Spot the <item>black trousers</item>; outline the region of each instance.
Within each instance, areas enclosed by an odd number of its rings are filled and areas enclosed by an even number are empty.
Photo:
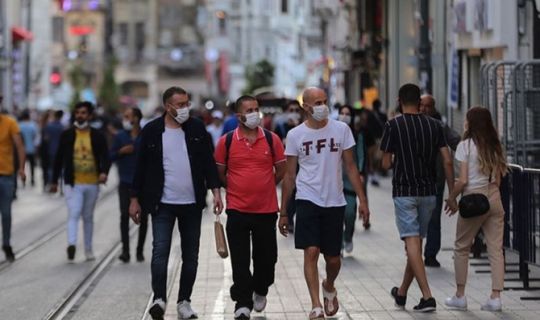
[[[236,302],[235,310],[242,307],[253,308],[252,296],[254,291],[259,295],[266,296],[269,288],[274,282],[275,265],[277,261],[277,251],[276,228],[277,214],[251,214],[243,213],[233,210],[227,210],[228,217],[226,228],[232,267],[233,284],[230,290],[232,300]],[[253,257],[253,275],[250,270],[251,256]]]
[[[31,176],[31,185],[33,186],[35,183],[35,173],[36,159],[35,154],[26,154],[26,162],[29,163]]]
[[[121,183],[118,188],[120,204],[120,221],[121,239],[123,247],[123,252],[130,253],[129,236],[129,222],[130,218],[129,216],[130,194],[130,186],[126,184]],[[137,248],[137,253],[142,253],[144,248],[144,244],[146,237],[148,226],[148,214],[142,213],[141,218],[139,229],[138,241]]]

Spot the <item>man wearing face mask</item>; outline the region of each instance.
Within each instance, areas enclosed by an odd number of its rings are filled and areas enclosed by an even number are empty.
[[[93,214],[98,195],[100,183],[106,183],[110,165],[105,137],[97,130],[89,126],[89,120],[93,111],[93,106],[91,102],[84,101],[76,104],[74,108],[74,119],[73,126],[62,133],[55,158],[52,181],[50,191],[54,194],[57,190],[57,183],[61,173],[65,184],[64,191],[69,214],[67,226],[68,240],[67,256],[70,262],[74,261],[77,241],[78,222],[81,215],[83,220],[85,255],[88,261],[95,260],[92,247],[93,225]]]
[[[355,192],[360,199],[359,216],[367,222],[369,214],[365,192],[353,155],[355,143],[351,130],[345,123],[328,119],[329,112],[326,93],[320,88],[307,88],[303,94],[303,108],[308,120],[288,132],[285,153],[287,157],[286,170],[284,179],[279,224],[279,231],[286,237],[288,233],[287,203],[296,184],[296,204],[295,247],[304,251],[304,273],[311,299],[312,309],[309,315],[309,319],[324,319],[324,315],[332,316],[340,309],[334,284],[341,266],[340,252],[342,247],[344,213],[346,202],[343,192],[342,165],[345,170]],[[321,286],[324,299],[324,313],[319,296],[319,275],[317,265],[321,252],[326,262],[326,277]],[[300,171],[296,174],[297,163]]]
[[[260,127],[259,105],[253,96],[242,96],[235,103],[239,124],[238,128],[221,137],[216,148],[215,157],[221,181],[226,187],[227,213],[228,217],[226,228],[231,256],[233,283],[230,291],[232,299],[236,302],[234,319],[249,319],[252,308],[259,312],[264,311],[268,289],[274,282],[274,268],[277,261],[276,224],[278,208],[276,186],[282,179],[285,167],[285,159],[283,145],[278,136]],[[251,245],[253,249],[253,275],[250,270]]]
[[[153,319],[163,319],[166,308],[167,296],[167,282],[168,262],[174,226],[177,220],[180,234],[182,261],[177,307],[178,319],[195,319],[197,315],[191,306],[191,296],[197,272],[202,211],[206,204],[207,189],[211,189],[213,194],[214,213],[219,214],[223,206],[220,194],[220,183],[215,162],[212,155],[212,139],[206,130],[203,122],[198,119],[190,117],[190,102],[187,92],[179,87],[171,87],[164,92],[162,99],[165,109],[164,115],[146,124],[141,133],[139,150],[137,154],[134,179],[132,185],[129,213],[136,224],[140,223],[143,214],[151,214],[152,221],[153,246],[151,268],[153,299],[149,312]]]
[[[110,160],[116,162],[120,178],[120,183],[118,187],[121,217],[120,222],[121,237],[123,250],[119,258],[122,261],[127,263],[130,259],[129,238],[129,215],[130,191],[133,179],[135,168],[136,154],[139,147],[141,130],[140,123],[142,118],[142,114],[139,108],[128,108],[124,111],[122,124],[124,129],[115,136],[110,153]],[[141,262],[144,261],[143,251],[147,228],[148,215],[144,213],[141,217],[136,255],[137,261]]]

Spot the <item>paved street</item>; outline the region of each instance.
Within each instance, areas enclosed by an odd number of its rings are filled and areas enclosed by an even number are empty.
[[[69,310],[63,319],[150,319],[143,313],[150,298],[150,239],[147,240],[146,261],[142,263],[132,262],[126,265],[116,259],[118,251],[111,250],[119,241],[118,220],[118,201],[114,187],[115,173],[111,173],[111,182],[102,191],[102,198],[96,210],[95,249],[98,261],[86,263],[79,253],[75,264],[68,264],[65,255],[65,230],[61,229],[41,245],[20,258],[12,265],[1,264],[0,275],[0,319],[43,319],[60,305],[94,269],[112,252],[112,259],[99,276]],[[393,219],[393,209],[390,196],[390,181],[386,179],[380,188],[369,188],[373,221],[371,230],[363,231],[358,223],[354,241],[355,247],[353,254],[344,256],[342,269],[336,285],[342,308],[334,319],[532,319],[540,318],[540,302],[519,300],[524,296],[534,296],[536,292],[508,291],[503,292],[504,311],[500,313],[480,312],[480,305],[486,299],[490,285],[489,274],[474,272],[488,267],[471,267],[468,286],[469,312],[447,310],[442,304],[444,298],[453,293],[453,268],[451,248],[456,218],[443,218],[443,250],[439,257],[443,267],[439,269],[428,269],[428,275],[434,295],[438,302],[438,312],[429,315],[396,310],[388,293],[389,289],[400,282],[405,259],[401,242],[398,238]],[[223,260],[215,253],[213,230],[213,217],[207,213],[204,219],[199,271],[192,299],[200,319],[232,319],[234,303],[230,299],[231,272],[229,259]],[[301,251],[293,249],[293,238],[279,237],[279,259],[276,270],[276,283],[270,290],[267,309],[262,314],[253,313],[252,319],[306,319],[310,308],[309,298],[303,276]],[[50,230],[57,228],[65,222],[66,212],[63,199],[56,196],[45,195],[34,189],[27,188],[19,190],[19,199],[14,205],[14,221],[13,244],[16,252],[26,248]],[[176,319],[175,300],[177,295],[179,245],[175,241],[170,261],[171,292],[166,319]],[[413,284],[408,299],[407,310],[417,303],[420,295],[417,285]],[[515,282],[506,282],[507,286],[518,286]],[[509,279],[516,274],[506,274]]]

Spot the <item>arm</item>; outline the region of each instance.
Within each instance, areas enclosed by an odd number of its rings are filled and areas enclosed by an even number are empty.
[[[225,165],[217,164],[218,175],[223,187],[227,188],[226,177],[226,172],[227,168]]]
[[[442,158],[445,174],[447,184],[450,195],[451,194],[454,188],[454,179],[453,162],[448,147],[444,147],[440,148],[440,151]]]
[[[19,175],[22,181],[25,181],[26,177],[24,167],[25,169],[25,163],[26,157],[24,145],[20,133],[17,133],[13,135],[13,142],[16,149],[18,155],[19,167]]]
[[[285,166],[285,172],[282,185],[282,194],[280,214],[279,223],[279,230],[282,235],[286,237],[288,233],[288,228],[287,204],[292,194],[293,190],[295,186],[296,172],[297,165],[298,161],[298,157],[294,156],[287,156],[287,160]]]
[[[357,195],[360,200],[360,204],[358,212],[360,217],[365,221],[369,221],[369,212],[368,203],[365,191],[356,165],[354,160],[353,151],[353,147],[343,151],[343,158],[344,166],[347,175]]]
[[[445,125],[444,130],[445,136],[449,147],[454,151],[456,150],[457,146],[461,140],[459,133],[458,133],[447,125]]]
[[[387,170],[391,168],[392,166],[392,153],[384,152],[382,156],[382,158],[381,167],[385,170]]]
[[[142,149],[146,144],[146,132],[144,129],[141,133],[139,145],[140,150],[136,155],[135,170],[131,187],[130,192],[131,193],[130,198],[129,214],[133,221],[139,225],[141,216],[142,210],[139,202],[141,189],[145,182],[144,175],[145,177],[144,171],[147,162],[146,153]]]
[[[449,196],[447,200],[447,204],[445,209],[447,213],[454,214],[458,209],[458,207],[456,199],[458,195],[462,193],[468,183],[468,165],[466,162],[462,162],[458,161],[459,173],[459,178],[456,180],[452,190],[449,194]]]
[[[282,161],[280,162],[279,162],[274,165],[275,169],[275,181],[276,185],[280,183],[282,180],[285,174],[286,168],[286,161]]]
[[[122,156],[122,153],[120,152],[121,146],[122,148],[122,143],[121,139],[120,134],[116,134],[118,135],[115,135],[112,146],[109,152],[109,157],[110,161],[115,161],[119,160]]]

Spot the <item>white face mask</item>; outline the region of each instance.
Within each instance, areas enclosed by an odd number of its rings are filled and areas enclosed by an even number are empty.
[[[122,124],[124,129],[127,130],[131,130],[133,127],[132,123],[128,120],[123,120]]]
[[[351,122],[351,116],[349,115],[340,114],[338,117],[338,120],[347,124],[350,124]]]
[[[176,117],[173,117],[175,121],[176,121],[180,124],[181,124],[188,120],[189,116],[189,108],[187,107],[183,107],[185,108],[176,109],[177,114]]]
[[[299,122],[300,120],[300,114],[296,112],[292,112],[288,113],[287,117],[288,119],[293,121],[295,122]]]
[[[244,125],[251,129],[255,129],[260,123],[260,117],[258,112],[252,112],[245,115],[246,121],[245,119]]]
[[[313,108],[313,112],[312,117],[313,115],[314,120],[318,121],[322,121],[327,119],[329,114],[329,110],[327,106],[325,105],[317,105],[312,107]]]
[[[73,124],[75,127],[82,130],[82,129],[86,129],[87,128],[89,124],[88,121],[85,121],[80,123],[77,121],[76,120]]]

